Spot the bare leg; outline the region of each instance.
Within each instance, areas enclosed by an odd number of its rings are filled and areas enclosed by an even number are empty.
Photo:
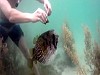
[[[26,59],[31,59],[31,56],[28,48],[26,44],[23,36],[21,36],[18,43],[18,46],[24,55]]]
[[[32,61],[30,51],[29,53],[29,49],[28,49],[23,37],[22,35],[19,41],[18,45],[25,57],[28,61],[28,66],[31,68],[33,68],[35,75],[40,75],[38,69],[37,65]]]
[[[32,69],[33,66],[35,71],[36,69],[37,71],[38,73],[38,68],[37,70],[33,65],[33,63],[31,55],[29,50],[24,39],[24,35],[22,30],[19,25],[15,25],[9,33],[8,33],[13,42],[18,46],[27,60],[28,64],[28,66]],[[37,74],[36,73],[36,75],[37,75]]]
[[[38,70],[37,63],[36,65],[33,61],[33,68],[35,75],[40,75],[39,71]]]

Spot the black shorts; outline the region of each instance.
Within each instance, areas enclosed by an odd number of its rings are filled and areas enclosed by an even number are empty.
[[[5,42],[8,37],[8,35],[17,46],[18,46],[18,43],[22,35],[23,36],[24,36],[23,32],[19,25],[17,25],[13,23],[0,23],[0,36],[3,37],[3,42]]]

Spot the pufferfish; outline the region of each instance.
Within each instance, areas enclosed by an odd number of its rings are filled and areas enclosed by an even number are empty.
[[[36,42],[34,48],[32,48],[32,53],[33,51],[32,58],[33,61],[38,61],[38,62],[46,64],[44,63],[48,62],[49,59],[51,55],[53,55],[57,48],[58,38],[59,36],[54,33],[54,30],[49,30],[45,32],[38,37]]]

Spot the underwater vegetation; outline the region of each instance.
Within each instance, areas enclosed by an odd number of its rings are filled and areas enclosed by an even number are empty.
[[[73,37],[73,35],[67,23],[64,23],[63,26],[62,30],[63,32],[63,36],[60,37],[63,37],[63,47],[61,48],[58,47],[60,50],[64,49],[65,54],[66,57],[68,55],[72,62],[75,66],[70,68],[69,70],[72,70],[70,69],[75,68],[75,74],[72,75],[88,75],[88,73],[87,72],[91,73],[89,75],[100,75],[100,45],[99,41],[100,37],[98,37],[98,38],[97,43],[95,39],[95,42],[92,36],[92,33],[86,25],[83,28],[84,36],[84,40],[85,48],[83,49],[85,56],[85,62],[88,67],[82,66],[81,61],[80,63],[79,57],[77,53],[77,49],[75,45],[75,41]],[[7,44],[1,42],[2,40],[2,38],[0,38],[0,75],[35,75],[33,71],[30,71],[30,69],[28,67],[25,59],[20,51],[9,38],[7,42],[9,44],[5,45]],[[64,72],[67,74],[64,74],[64,75],[68,75],[69,74],[67,70],[66,67],[68,66],[67,61],[70,61],[67,59],[61,58],[61,55],[65,55],[59,53],[60,54],[57,54],[55,59],[54,59],[53,63],[49,65],[46,65],[40,64],[43,62],[38,59],[36,59],[36,61],[39,60],[41,63],[37,63],[38,70],[40,74],[41,75],[62,75],[62,72],[66,69],[67,72]],[[49,49],[47,48],[47,49],[49,50],[51,49],[52,50],[54,49],[54,51],[56,50],[58,41],[58,34],[57,36],[56,35],[51,29],[50,34],[52,35],[47,35],[47,33],[42,35],[39,35],[34,38],[33,39],[33,44],[34,48],[42,47],[48,47],[49,45]],[[98,36],[100,35],[100,30],[99,23],[97,23],[97,30]],[[31,50],[32,55],[37,52],[32,51]],[[50,39],[51,37],[52,43],[49,39]],[[46,49],[46,48],[41,48],[44,50]],[[51,42],[49,42],[45,41],[48,40]],[[42,57],[41,52],[40,52],[41,57]],[[45,39],[45,40],[42,38],[44,37]],[[56,36],[57,37],[54,37],[54,35]],[[55,39],[57,40],[54,41],[54,39]],[[44,44],[43,45],[43,40],[44,42]],[[53,36],[53,37],[50,36],[52,36],[53,33]],[[45,38],[44,35],[45,35],[46,35]],[[45,59],[44,57],[43,61]],[[40,46],[37,45],[39,44]],[[37,53],[39,53],[38,51]],[[48,54],[47,52],[46,54]],[[37,56],[39,55],[35,55]],[[35,57],[37,58],[39,57]],[[39,47],[36,47],[37,46]],[[51,45],[51,48],[50,47]],[[33,48],[32,49],[33,51]],[[53,38],[53,40],[52,39]]]
[[[74,39],[72,35],[72,33],[69,28],[66,22],[63,26],[63,36],[64,42],[63,43],[64,49],[66,52],[66,53],[71,59],[74,65],[76,65],[77,71],[77,75],[87,75],[85,70],[82,66],[81,68],[80,62],[78,58],[77,52],[76,51]]]
[[[3,47],[3,51],[7,53],[1,53],[0,54],[0,75],[28,75],[32,74],[32,73],[28,67],[26,64],[25,66],[26,62],[26,61],[19,49],[20,48],[16,48],[18,47],[12,42],[10,38],[8,38],[7,42],[6,40],[7,44],[7,46],[8,47]],[[0,40],[0,46],[1,44],[1,38]],[[7,48],[8,50],[5,49]],[[0,51],[1,52],[1,49]],[[22,60],[24,61],[21,61]]]
[[[96,22],[97,34],[99,45],[100,43],[100,21],[97,20]]]
[[[1,62],[0,67],[0,75],[14,75],[15,73],[15,69],[13,64],[12,59],[10,59],[8,51],[8,47],[7,46],[3,46],[4,42],[3,44],[2,41],[4,39],[0,38],[0,47],[1,45],[0,52],[0,64]]]
[[[6,48],[8,47],[3,46],[4,44],[2,42],[3,38],[1,36],[0,39],[0,75],[5,75],[6,73],[5,74],[4,69],[5,67],[3,65],[3,61],[2,61],[4,57],[4,56],[6,53],[8,49]]]
[[[100,75],[100,44],[99,46],[96,42],[94,46],[94,52],[93,50],[94,56],[93,54],[94,58],[92,61],[92,65],[93,63],[94,67],[93,75]]]
[[[92,61],[91,61],[93,57],[90,57],[94,54],[92,54],[93,48],[92,38],[91,33],[88,27],[84,26],[84,36],[85,34],[84,38],[85,37],[84,41],[85,45],[85,51],[84,52],[86,57],[85,62],[86,60],[86,64],[90,66],[90,68],[92,68],[92,64],[91,66]],[[90,61],[90,59],[91,59],[91,60]]]
[[[89,67],[88,71],[89,70],[91,74],[92,75],[100,75],[100,45],[98,43],[97,44],[95,40],[93,43],[92,38],[92,36],[90,31],[88,27],[85,26],[84,29],[85,41],[84,39],[85,43],[85,49],[84,54],[85,52],[85,56],[86,60],[85,58],[86,63]],[[100,32],[97,33],[100,34]],[[100,38],[100,37],[99,36],[99,38]]]
[[[72,61],[75,65],[79,64],[78,58],[75,52],[75,45],[74,40],[72,36],[72,34],[67,25],[68,24],[64,24],[63,27],[63,40],[64,38],[63,42],[64,41],[63,45],[64,43],[64,48],[66,52],[71,59]]]
[[[86,66],[87,65],[89,66],[86,68],[80,66],[82,66],[78,58],[75,46],[74,38],[72,37],[72,33],[69,28],[67,24],[66,22],[63,26],[63,35],[64,41],[63,42],[64,50],[65,50],[67,54],[70,58],[72,61],[75,66],[76,64],[77,70],[77,75],[87,75],[87,69],[89,73],[90,71],[90,75],[100,75],[100,47],[99,42],[98,44],[95,40],[93,43],[92,35],[88,27],[86,26],[83,27],[84,33],[84,39],[85,49],[84,50]],[[99,23],[97,23],[97,27],[98,37],[99,39],[100,37],[100,30]],[[100,39],[97,40],[99,41]]]

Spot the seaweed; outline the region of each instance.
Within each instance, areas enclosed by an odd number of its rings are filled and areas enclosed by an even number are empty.
[[[100,45],[98,43],[94,43],[94,47],[93,56],[94,57],[92,61],[92,63],[94,66],[93,75],[100,75]]]
[[[87,75],[85,69],[86,68],[81,67],[78,56],[76,52],[75,42],[73,37],[72,34],[72,33],[69,28],[66,22],[63,26],[63,41],[64,39],[63,43],[64,51],[65,49],[66,53],[71,59],[74,65],[76,65],[77,71],[77,75]]]
[[[85,37],[84,41],[85,45],[85,50],[84,51],[86,59],[85,58],[86,63],[90,68],[90,69],[94,68],[92,66],[92,60],[93,56],[92,58],[93,54],[92,52],[93,50],[92,38],[91,33],[88,27],[86,26],[82,27],[84,28],[84,33]]]
[[[32,74],[33,75],[32,73],[34,72],[30,71],[27,65],[25,59],[22,58],[24,58],[20,51],[17,47],[11,40],[11,39],[8,38],[6,42],[7,43],[7,47],[4,46],[2,49],[3,49],[2,54],[0,49],[0,75],[28,75]],[[2,44],[4,43],[1,42],[1,38],[0,41],[0,47],[1,45]],[[7,50],[8,48],[8,52]],[[23,63],[24,61],[25,63]]]
[[[72,34],[67,25],[68,24],[64,24],[63,27],[63,40],[64,42],[63,43],[64,49],[68,55],[71,59],[74,64],[77,65],[79,63],[78,58],[75,52],[75,45],[73,37],[72,39]]]
[[[85,40],[85,52],[84,50],[85,55],[85,59],[86,63],[89,67],[88,69],[91,75],[100,75],[100,46],[95,40],[93,43],[91,33],[88,27],[85,26],[84,28]]]
[[[39,35],[36,35],[33,39],[33,44],[36,44],[37,38],[38,40]]]
[[[97,34],[98,32],[97,37],[98,42],[100,45],[100,23],[97,19],[96,22],[96,24]]]

